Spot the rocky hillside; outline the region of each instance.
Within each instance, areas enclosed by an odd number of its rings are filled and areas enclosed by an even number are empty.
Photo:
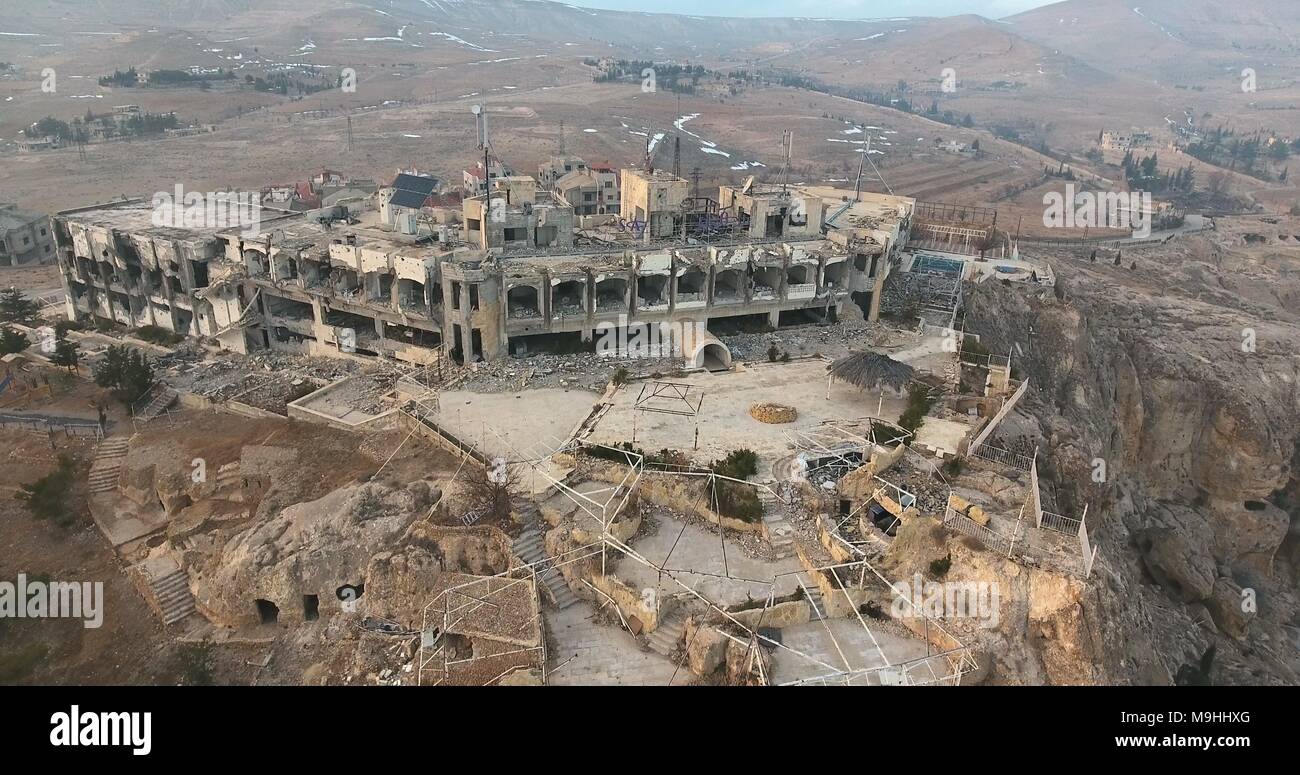
[[[1090,533],[1102,552],[1083,606],[1102,632],[1101,660],[1109,682],[1171,683],[1181,665],[1193,663],[1211,643],[1219,648],[1213,679],[1219,683],[1295,683],[1300,677],[1299,632],[1300,504],[1300,356],[1300,218],[1226,219],[1215,232],[1150,249],[1125,251],[1116,267],[1114,252],[1102,251],[1093,264],[1087,251],[1052,256],[1062,283],[1058,292],[1027,296],[1024,288],[990,282],[977,287],[970,299],[967,324],[994,352],[1015,348],[1017,369],[1033,386],[1022,409],[1035,421],[1048,465],[1044,507],[1060,513],[1078,513],[1088,503]]]

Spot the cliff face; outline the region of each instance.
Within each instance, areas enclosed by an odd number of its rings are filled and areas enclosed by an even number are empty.
[[[976,287],[968,301],[966,328],[994,352],[1012,351],[1017,372],[1031,380],[1031,390],[1021,408],[1037,426],[1045,468],[1045,508],[1070,515],[1089,505],[1089,531],[1101,553],[1083,613],[1099,622],[1107,681],[1167,684],[1182,664],[1192,663],[1210,643],[1218,644],[1216,683],[1298,682],[1298,676],[1300,501],[1300,306],[1300,218],[1269,223],[1256,219],[1232,219],[1215,232],[1122,255],[1122,266],[1112,266],[1114,254],[1064,253],[1049,256],[1061,281],[1059,292],[1026,293],[1026,287],[987,282]]]

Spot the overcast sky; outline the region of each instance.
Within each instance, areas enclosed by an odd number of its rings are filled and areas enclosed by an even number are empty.
[[[705,3],[695,0],[563,0],[575,5],[609,9],[719,16],[765,16],[841,18],[845,19],[914,16],[945,16],[974,13],[990,18],[998,18],[1047,4],[1056,0],[715,0]]]

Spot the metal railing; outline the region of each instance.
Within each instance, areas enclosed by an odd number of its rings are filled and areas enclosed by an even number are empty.
[[[1074,536],[1080,535],[1083,524],[1082,520],[1053,513],[1046,511],[1042,511],[1038,527],[1043,529]]]
[[[983,460],[1004,465],[1028,472],[1033,467],[1033,459],[1027,456],[984,443],[971,450],[972,455]]]
[[[953,508],[950,501],[945,510],[943,526],[973,538],[979,541],[990,549],[1009,558],[1013,556],[1016,537],[1014,535],[1008,538],[997,533],[985,525],[981,525]]]
[[[8,416],[0,416],[0,427],[17,429],[37,433],[48,433],[61,432],[70,437],[103,438],[104,434],[103,429],[96,423],[91,422],[83,423],[76,423],[47,420],[42,418],[23,418]]]

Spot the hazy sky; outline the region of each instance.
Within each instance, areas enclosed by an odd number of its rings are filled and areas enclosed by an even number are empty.
[[[695,0],[562,0],[571,4],[596,8],[719,16],[786,16],[840,18],[879,18],[909,16],[946,16],[958,14],[975,13],[991,18],[997,18],[1048,4],[1056,0],[715,0],[705,3]]]

